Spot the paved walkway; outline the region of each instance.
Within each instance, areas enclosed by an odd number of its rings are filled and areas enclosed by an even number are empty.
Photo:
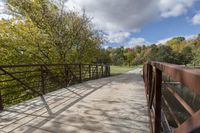
[[[139,74],[140,68],[127,73],[117,76],[90,81],[75,85],[68,88],[64,88],[56,92],[50,93],[45,96],[45,101],[43,101],[39,98],[36,98],[21,104],[12,107],[1,113],[0,114],[0,133],[10,132],[17,133],[146,133],[150,132],[149,129],[149,120],[148,115],[146,97],[145,99],[144,85],[141,77]]]

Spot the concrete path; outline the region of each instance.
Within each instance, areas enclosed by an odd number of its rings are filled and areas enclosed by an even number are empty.
[[[0,133],[10,132],[15,133],[146,133],[150,132],[146,98],[145,99],[144,85],[141,76],[138,74],[141,69],[137,69],[130,72],[117,76],[90,81],[80,84],[75,85],[68,88],[64,88],[56,92],[50,93],[45,96],[45,101],[43,101],[39,98],[36,98],[21,104],[12,107],[1,113],[0,114]]]

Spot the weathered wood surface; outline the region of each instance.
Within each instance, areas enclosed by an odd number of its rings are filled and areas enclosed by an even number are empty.
[[[50,93],[45,96],[45,101],[43,101],[39,98],[36,98],[21,104],[8,108],[7,111],[0,113],[0,133],[9,132],[18,133],[95,133],[93,132],[102,133],[146,133],[150,132],[148,112],[143,80],[138,72],[142,69],[137,69],[130,72],[117,76],[95,80],[86,82],[79,84]]]

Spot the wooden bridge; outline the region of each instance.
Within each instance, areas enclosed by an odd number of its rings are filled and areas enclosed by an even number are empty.
[[[185,100],[174,91],[174,83],[185,85],[199,95],[200,81],[200,69],[186,68],[182,66],[153,62],[144,64],[144,68],[138,68],[126,73],[116,76],[110,76],[110,70],[109,66],[85,64],[80,65],[78,64],[66,64],[46,65],[42,64],[34,65],[8,65],[0,66],[0,111],[0,132],[5,133],[9,132],[16,133],[90,133],[96,132],[105,133],[147,133],[151,132],[156,133],[163,132],[190,133],[198,133],[200,125],[200,112],[190,107]],[[183,121],[179,121],[179,119],[162,93],[167,90],[172,94],[190,114],[187,119]],[[175,126],[168,121],[168,118],[173,118],[178,126]]]

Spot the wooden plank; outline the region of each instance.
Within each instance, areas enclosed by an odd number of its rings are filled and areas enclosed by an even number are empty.
[[[162,98],[164,102],[167,107],[167,108],[169,111],[171,115],[175,121],[178,126],[180,126],[181,125],[173,110],[171,108],[164,96],[162,96]]]
[[[165,85],[166,89],[176,98],[179,102],[190,114],[191,115],[193,115],[195,113],[193,109],[186,103],[184,99],[182,99],[173,89],[172,91],[172,87],[169,86],[171,85]]]
[[[199,133],[200,131],[200,109],[199,111],[195,113],[195,114],[190,117],[192,118],[190,118],[184,122],[181,126],[176,129],[174,133]]]
[[[188,68],[180,65],[176,65],[167,63],[154,62],[150,63],[155,66],[155,67],[159,69],[168,76],[170,76],[174,81],[178,81],[180,82],[191,90],[196,92],[196,93],[200,95],[200,81],[199,83],[200,75],[200,69]]]

